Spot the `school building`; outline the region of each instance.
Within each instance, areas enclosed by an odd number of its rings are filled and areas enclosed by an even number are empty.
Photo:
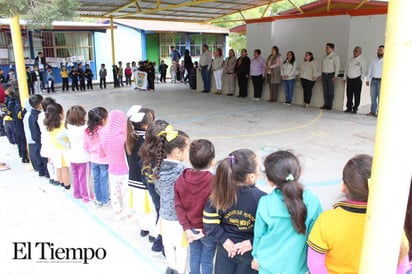
[[[196,60],[200,57],[201,53],[202,44],[209,44],[209,50],[213,52],[217,48],[222,48],[223,53],[228,45],[227,41],[229,30],[208,24],[181,22],[173,22],[173,24],[163,21],[118,19],[113,21],[114,26],[115,56],[116,62],[122,61],[123,65],[127,62],[143,60],[147,60],[155,62],[159,64],[162,59],[170,66],[170,46],[174,45],[184,57],[184,50],[188,49],[193,59]],[[101,61],[106,64],[110,64],[112,59],[110,53],[107,49],[107,43],[99,43],[95,46],[97,51],[106,50],[106,54]],[[98,34],[100,40],[110,41],[110,32]],[[100,22],[105,25],[109,24],[109,20]]]
[[[96,62],[99,54],[96,50],[96,36],[99,32],[105,34],[110,27],[109,25],[79,22],[54,22],[50,29],[32,30],[22,19],[20,23],[21,27],[25,61],[27,66],[33,66],[35,58],[39,52],[43,52],[47,62],[53,69],[53,73],[55,77],[55,83],[61,83],[60,70],[61,65],[74,65],[79,62],[88,63],[93,71],[95,80],[98,71],[96,66]],[[0,19],[0,68],[4,70],[6,76],[11,67],[15,68],[15,60],[13,50],[12,40],[9,23],[8,19]]]

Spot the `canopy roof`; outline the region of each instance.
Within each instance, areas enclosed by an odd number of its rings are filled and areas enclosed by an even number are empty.
[[[272,16],[267,11],[274,5],[279,5],[286,2],[293,8],[283,13],[292,14],[303,14],[315,10],[315,12],[323,11],[327,12],[338,9],[366,9],[387,6],[387,1],[367,0],[315,0],[305,5],[298,5],[299,0],[199,0],[129,0],[80,0],[81,5],[78,11],[79,15],[83,17],[104,18],[129,19],[161,20],[166,21],[206,22],[232,14],[238,13],[244,20],[252,18],[246,18],[242,12],[256,7],[265,7],[262,17],[267,15]]]

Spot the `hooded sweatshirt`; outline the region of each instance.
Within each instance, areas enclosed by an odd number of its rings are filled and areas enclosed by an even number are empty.
[[[174,188],[175,194],[175,206],[179,222],[183,226],[183,230],[203,228],[203,210],[211,191],[214,177],[211,172],[204,170],[196,170],[189,168],[184,170],[181,176],[177,180]]]
[[[124,148],[126,139],[127,123],[127,119],[125,113],[119,110],[114,110],[109,113],[108,118],[108,122],[103,129],[101,138],[103,151],[106,156],[106,159],[109,166],[108,170],[109,174],[116,175],[123,175],[128,174],[128,168],[127,166]]]
[[[70,147],[68,151],[68,160],[72,163],[88,163],[89,161],[89,155],[84,149],[84,131],[86,130],[87,126],[86,124],[81,126],[77,126],[69,124],[67,124],[67,128],[66,132],[70,143]]]

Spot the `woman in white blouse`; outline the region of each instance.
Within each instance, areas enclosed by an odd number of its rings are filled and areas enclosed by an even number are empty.
[[[305,55],[304,62],[301,67],[300,70],[300,79],[304,94],[304,108],[309,107],[311,100],[313,87],[319,75],[319,72],[318,67],[315,61],[314,60],[313,53],[311,52],[306,52]]]
[[[290,105],[292,102],[293,98],[295,81],[297,69],[297,66],[294,52],[292,51],[288,51],[286,60],[283,63],[281,69],[281,74],[283,82],[284,82],[285,96],[286,99],[284,103],[286,105]]]
[[[222,83],[223,67],[223,63],[224,61],[221,48],[217,48],[217,49],[214,54],[214,58],[212,62],[212,70],[213,72],[217,90],[215,94],[221,94],[222,92]]]

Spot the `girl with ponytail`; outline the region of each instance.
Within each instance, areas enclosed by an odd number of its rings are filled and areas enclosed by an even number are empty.
[[[269,194],[261,199],[258,206],[254,231],[255,235],[253,245],[253,250],[252,255],[254,259],[252,263],[252,268],[258,270],[261,274],[278,273],[287,273],[300,274],[307,273],[308,270],[306,262],[307,250],[307,236],[318,216],[322,211],[319,199],[308,190],[304,190],[302,185],[298,182],[301,172],[301,167],[299,161],[296,156],[289,152],[285,151],[278,151],[267,156],[264,162],[265,171],[269,185],[273,187],[273,191]]]
[[[250,265],[252,260],[251,254],[253,239],[253,231],[256,211],[259,199],[265,194],[254,185],[259,175],[258,168],[258,162],[255,153],[247,149],[240,149],[229,154],[227,158],[221,160],[218,164],[210,198],[204,209],[203,216],[203,227],[207,236],[212,237],[217,240],[217,251],[214,272],[216,274],[225,274],[229,273],[244,274],[254,274],[258,272],[252,269]]]

